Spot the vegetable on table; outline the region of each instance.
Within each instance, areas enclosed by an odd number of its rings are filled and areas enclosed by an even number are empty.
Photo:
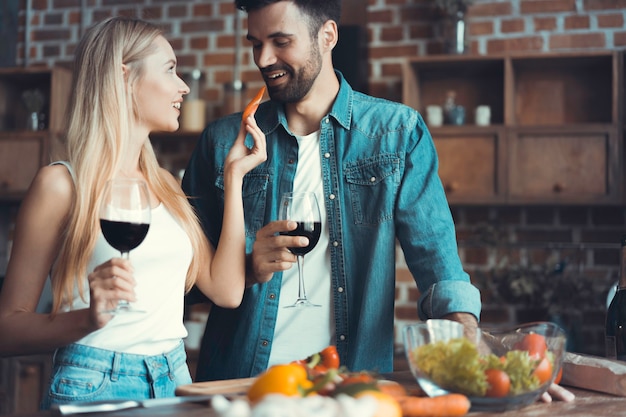
[[[447,416],[452,417],[463,416],[468,413],[471,405],[469,398],[462,394],[453,393],[435,397],[424,397],[408,396],[397,398],[396,399],[400,406],[403,417],[443,417]]]
[[[266,86],[263,86],[257,93],[253,99],[247,104],[243,112],[242,120],[246,120],[249,116],[254,115],[259,106],[264,95],[266,90]]]
[[[248,399],[253,403],[258,401],[268,394],[282,394],[288,396],[299,396],[303,397],[309,394],[313,384],[308,378],[307,372],[305,368],[298,364],[280,364],[271,367],[257,378],[247,392]]]

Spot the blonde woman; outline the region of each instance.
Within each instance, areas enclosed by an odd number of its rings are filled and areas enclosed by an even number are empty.
[[[241,189],[244,175],[266,159],[265,137],[251,117],[243,121],[237,138],[224,165],[225,213],[219,245],[214,249],[207,240],[192,209],[175,178],[159,166],[149,140],[150,131],[176,131],[181,105],[190,88],[176,75],[176,58],[171,46],[157,27],[137,19],[111,18],[90,28],[76,49],[74,79],[69,111],[65,161],[42,168],[34,180],[18,214],[13,250],[0,299],[0,355],[6,356],[55,351],[53,374],[49,391],[42,404],[43,409],[57,403],[125,398],[144,398],[172,396],[177,385],[191,382],[182,340],[187,335],[183,323],[183,295],[195,284],[217,305],[231,309],[240,305],[245,285],[245,237]],[[152,222],[146,239],[132,254],[131,261],[125,260],[103,239],[98,220],[98,209],[106,180],[113,178],[142,178],[148,185],[152,209]],[[34,312],[49,273],[53,291],[53,310],[50,315]],[[104,314],[121,299],[140,303],[146,313]],[[247,134],[253,138],[254,146],[250,149],[243,144]]]

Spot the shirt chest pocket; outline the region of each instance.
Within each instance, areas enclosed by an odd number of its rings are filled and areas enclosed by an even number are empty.
[[[254,238],[258,230],[263,226],[266,203],[266,197],[268,185],[270,178],[270,173],[258,170],[250,172],[244,176],[242,192],[246,238]],[[216,181],[216,186],[222,191],[221,195],[222,205],[224,201],[224,182],[223,173],[220,173]]]
[[[400,159],[394,156],[377,156],[370,158],[347,164],[345,168],[345,178],[349,192],[350,204],[355,224],[366,225],[376,225],[393,219],[393,212],[396,195],[400,181]]]

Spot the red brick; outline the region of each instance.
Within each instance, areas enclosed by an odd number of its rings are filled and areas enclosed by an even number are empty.
[[[384,77],[401,77],[402,75],[402,66],[399,62],[395,64],[382,64],[381,67],[381,75]]]
[[[417,302],[419,299],[421,295],[421,293],[417,287],[415,286],[408,289],[408,301],[413,302]]]
[[[68,29],[43,29],[39,30],[34,30],[32,33],[32,41],[53,41],[57,40],[64,41],[71,39],[71,31]]]
[[[396,27],[390,27],[382,28],[380,34],[380,41],[385,42],[390,42],[399,41],[403,40],[404,34],[404,29],[401,25]]]
[[[475,4],[471,6],[468,14],[472,17],[507,16],[512,15],[512,6],[510,1],[505,2],[495,2]]]
[[[572,230],[557,230],[546,228],[548,229],[525,229],[516,231],[517,238],[517,242],[555,242],[572,243]]]
[[[495,39],[487,41],[487,50],[488,54],[500,54],[510,52],[537,51],[541,51],[543,47],[543,39],[538,36],[525,37],[508,39]]]
[[[187,7],[184,5],[176,4],[178,5],[168,7],[167,10],[167,16],[170,17],[186,17],[188,14]]]
[[[509,309],[505,307],[497,307],[483,307],[481,314],[481,323],[486,324],[494,325],[495,324],[506,324],[511,322],[512,320]]]
[[[396,273],[396,281],[401,282],[414,282],[413,276],[412,275],[409,270],[403,267],[401,268],[397,268]]]
[[[621,47],[626,46],[626,32],[617,32],[613,34],[614,39],[613,42],[616,47]]]
[[[565,30],[571,30],[590,29],[590,20],[589,16],[567,16],[564,20],[564,26]]]
[[[624,16],[621,14],[608,14],[606,15],[598,15],[597,17],[598,27],[603,28],[622,28],[624,25]]]
[[[163,16],[163,9],[160,7],[145,7],[143,8],[142,8],[140,13],[141,13],[142,18],[146,19],[147,20],[161,20]],[[161,24],[164,22],[159,22],[157,23]]]
[[[31,10],[47,10],[48,8],[48,0],[32,0],[31,3],[30,8],[31,6]]]
[[[209,45],[209,41],[207,37],[206,36],[202,36],[200,37],[193,37],[189,40],[189,44],[191,49],[198,50],[198,49],[203,50],[207,49]]]
[[[433,29],[433,24],[411,24],[409,27],[409,38],[412,39],[432,38],[434,36]]]
[[[597,10],[622,9],[626,8],[626,0],[584,0],[584,10],[592,11]]]
[[[418,316],[417,309],[417,305],[412,306],[396,306],[395,311],[395,318],[401,320],[415,320]]]
[[[378,11],[368,12],[367,17],[368,15],[368,22],[373,23],[393,23],[393,15],[391,11],[387,9],[388,10],[382,10]]]
[[[468,32],[470,36],[476,36],[489,35],[493,34],[494,30],[494,25],[492,21],[485,21],[476,23],[470,22]]]
[[[53,9],[57,10],[61,8],[79,8],[81,5],[81,0],[53,0]]]
[[[182,68],[183,67],[189,67],[194,68],[198,67],[199,64],[197,56],[188,54],[178,54],[177,57],[177,65]]]
[[[536,17],[534,20],[534,29],[537,31],[553,31],[557,28],[556,22],[556,18],[552,17]]]
[[[212,4],[198,4],[192,6],[192,16],[196,17],[197,16],[212,16],[214,15],[213,11],[213,7]]]
[[[523,14],[549,13],[566,12],[576,12],[576,0],[521,0],[520,5],[520,12]]]
[[[524,21],[523,19],[515,19],[509,20],[503,19],[501,22],[501,29],[502,33],[524,32],[525,28]]]
[[[397,57],[418,56],[418,50],[417,46],[413,45],[407,46],[397,46],[375,47],[369,47],[369,58],[372,59],[393,58]]]
[[[617,229],[613,228],[607,229],[599,229],[596,227],[592,228],[583,228],[580,232],[580,238],[582,242],[589,243],[604,243],[609,245],[613,244],[617,247],[621,240],[621,236],[625,233],[626,229]]]
[[[44,25],[53,26],[55,26],[63,23],[64,15],[63,13],[48,13],[44,15]]]
[[[619,246],[616,245],[616,248],[612,250],[610,249],[593,249],[593,261],[594,265],[599,266],[601,265],[606,266],[611,266],[618,267],[620,264],[620,251]]]
[[[469,247],[463,249],[463,255],[464,253],[463,262],[465,264],[482,265],[486,265],[488,260],[488,252],[487,248],[483,247]]]
[[[550,36],[549,43],[550,50],[565,49],[573,49],[598,48],[602,48],[606,47],[606,42],[604,33],[587,33],[583,34],[576,34],[554,35]]]
[[[222,53],[218,54],[212,53],[214,54],[208,54],[204,56],[204,65],[209,67],[218,65],[222,65],[229,66],[234,65],[234,55],[231,53]]]
[[[221,19],[206,19],[201,21],[185,22],[181,23],[181,33],[191,33],[196,32],[200,33],[213,32],[222,32],[224,29],[224,21]]]

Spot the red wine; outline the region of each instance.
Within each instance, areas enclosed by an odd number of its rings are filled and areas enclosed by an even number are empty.
[[[147,234],[149,228],[149,224],[143,223],[134,223],[118,221],[113,221],[101,219],[100,223],[103,234],[108,243],[113,247],[123,253],[128,252],[141,244]]]
[[[606,314],[605,334],[606,344],[606,357],[626,361],[626,237],[622,237],[621,248],[621,261],[619,281],[619,285],[616,294],[611,302]]]
[[[306,236],[309,240],[309,244],[305,247],[288,247],[289,250],[296,255],[302,256],[308,253],[315,247],[319,240],[321,233],[321,222],[297,222],[297,228],[294,230],[286,232],[281,232],[280,235],[295,236]]]

